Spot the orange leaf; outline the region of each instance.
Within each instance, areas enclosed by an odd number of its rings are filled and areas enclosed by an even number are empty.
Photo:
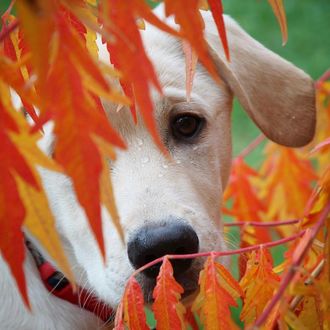
[[[198,58],[196,54],[187,41],[183,40],[182,43],[182,47],[185,55],[186,71],[186,96],[187,102],[190,102],[191,93],[193,85],[193,81],[195,73],[198,60]]]
[[[123,319],[123,300],[122,300],[119,305],[116,312],[114,324],[114,330],[125,330],[125,327]]]
[[[303,227],[309,227],[313,225],[318,219],[322,211],[326,206],[330,199],[330,165],[323,174],[319,181],[318,186],[314,190],[309,200],[305,209],[303,223]]]
[[[315,137],[313,142],[313,146],[320,144],[324,141],[329,138],[330,126],[330,83],[329,79],[330,75],[330,71],[328,71],[317,81],[316,85],[317,89],[316,98],[316,102],[318,110],[318,117]],[[313,154],[313,158],[316,158],[321,172],[325,170],[329,164],[330,154],[330,146],[328,145],[318,150],[318,152]]]
[[[232,277],[223,267],[215,262],[213,256],[207,258],[204,268],[200,274],[199,282],[200,286],[200,291],[193,304],[192,309],[193,313],[199,311],[201,315],[201,319],[206,329],[223,330],[235,329],[230,316],[230,306],[237,306],[235,299],[241,295],[242,293],[238,283]]]
[[[19,52],[20,52],[18,48],[18,32],[16,31],[10,34],[7,38],[5,38],[3,43],[4,53],[10,60],[14,62],[18,62],[19,60]],[[35,110],[31,104],[22,99],[22,103],[26,111],[35,122],[38,118]],[[16,74],[19,84],[23,86],[25,83],[23,75],[19,66],[17,66],[16,69],[17,70]],[[14,20],[15,19],[13,16],[9,16],[6,21],[10,22]],[[6,22],[3,22],[2,30],[6,27]]]
[[[133,0],[120,1],[112,0],[105,0],[102,2],[103,14],[103,20],[105,29],[115,34],[115,40],[107,43],[111,61],[115,67],[122,72],[122,77],[120,81],[125,94],[132,100],[133,105],[131,109],[135,117],[135,102],[138,107],[146,126],[153,137],[156,144],[165,152],[165,149],[159,135],[154,118],[153,109],[153,105],[150,94],[150,87],[153,86],[160,91],[162,91],[152,64],[144,51],[142,40],[136,18],[139,17],[144,19],[168,32],[177,33],[169,28],[156,17],[148,6],[141,1]]]
[[[304,211],[305,206],[312,192],[312,182],[318,178],[311,164],[310,160],[306,159],[302,154],[295,150],[269,143],[266,147],[265,152],[267,157],[262,166],[260,172],[264,179],[260,181],[261,195],[266,204],[270,206],[267,213],[267,217],[271,219],[283,219],[298,218],[302,216]],[[289,228],[279,228],[279,230],[288,232]]]
[[[268,0],[268,1],[270,4],[277,19],[280,26],[281,31],[282,35],[282,41],[283,45],[285,45],[287,41],[288,36],[287,27],[286,16],[282,0]]]
[[[232,199],[233,204],[230,210],[226,209],[223,211],[240,221],[252,221],[263,222],[263,213],[265,213],[266,209],[264,204],[258,196],[256,188],[252,183],[252,179],[258,178],[258,173],[253,169],[247,165],[242,157],[239,157],[234,160],[228,186],[224,194],[224,201]],[[260,243],[268,242],[270,239],[269,233],[264,228],[255,228],[251,226],[242,228],[241,236],[242,246],[250,245]]]
[[[55,23],[52,15],[56,8],[54,1],[49,1],[35,0],[31,5],[31,2],[27,0],[17,0],[15,4],[23,31],[29,46],[31,50],[33,66],[34,68],[41,86],[45,86],[49,66],[49,62],[52,57],[51,54],[52,52],[50,44],[53,39],[55,31]]]
[[[29,305],[28,301],[25,278],[23,270],[23,263],[25,255],[25,248],[23,235],[21,229],[26,213],[25,209],[20,197],[16,184],[16,178],[19,177],[32,187],[38,190],[40,189],[39,185],[29,165],[23,157],[10,135],[20,134],[19,128],[13,117],[3,105],[1,101],[4,90],[2,84],[0,84],[0,139],[1,143],[0,156],[0,169],[1,173],[0,190],[0,231],[1,235],[0,244],[0,250],[4,258],[9,265],[25,303]],[[10,109],[13,114],[17,116],[23,116],[12,109]]]
[[[65,17],[59,13],[57,18],[59,38],[62,42],[59,44],[47,82],[43,88],[47,96],[47,108],[44,116],[54,119],[55,125],[54,132],[57,138],[55,148],[55,158],[63,167],[72,180],[79,202],[84,208],[103,255],[104,251],[100,206],[100,177],[102,170],[102,160],[101,153],[94,142],[94,136],[101,138],[108,143],[114,144],[120,147],[124,147],[122,140],[111,127],[103,109],[100,105],[98,98],[92,96],[84,87],[79,66],[85,69],[94,67],[91,74],[98,85],[106,91],[107,85],[96,65],[92,66],[93,61],[87,57],[80,56],[80,60],[77,60],[77,52],[84,47],[66,24]]]
[[[184,319],[185,307],[179,301],[184,290],[175,280],[173,276],[173,269],[170,261],[165,257],[157,279],[157,283],[154,289],[153,294],[154,302],[152,306],[152,309],[155,315],[157,322],[157,329],[161,329],[165,330],[170,329],[184,329]]]
[[[221,39],[225,54],[228,61],[230,60],[229,48],[228,45],[226,31],[224,22],[223,17],[223,10],[222,1],[220,0],[208,0],[208,3],[213,17],[217,27],[220,38]]]
[[[179,1],[175,0],[164,0],[165,6],[165,11],[167,16],[174,15],[176,23],[180,25],[180,31],[185,39],[189,42],[195,51],[199,59],[215,80],[219,80],[217,72],[214,64],[209,55],[208,51],[208,47],[203,35],[204,27],[204,23],[201,15],[199,11],[200,0],[183,0]]]
[[[245,293],[244,305],[240,316],[241,320],[245,322],[245,327],[251,326],[263,311],[266,305],[270,300],[279,283],[279,277],[273,272],[272,265],[272,259],[270,253],[265,249],[261,249],[256,252],[252,252],[248,261],[247,264],[246,272],[240,282],[242,288]]]
[[[192,311],[191,312],[191,308],[187,308],[185,315],[186,324],[190,326],[192,330],[199,330],[199,327],[197,322]]]
[[[125,322],[130,330],[136,330],[150,330],[149,329],[146,323],[146,317],[144,311],[144,303],[143,294],[141,289],[138,283],[134,277],[131,277],[128,282],[125,291],[124,298],[123,296],[124,316]]]

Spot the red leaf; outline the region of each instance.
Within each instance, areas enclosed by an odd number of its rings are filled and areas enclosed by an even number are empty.
[[[112,0],[106,0],[103,4],[105,28],[116,35],[115,40],[107,45],[110,55],[111,61],[117,69],[121,71],[123,75],[121,81],[124,91],[137,105],[145,123],[156,143],[161,149],[165,151],[164,147],[159,135],[154,118],[153,109],[150,93],[150,88],[152,85],[161,92],[161,89],[156,74],[152,65],[144,50],[141,36],[136,21],[137,15],[143,19],[145,15],[150,19],[150,8],[146,9],[146,7],[141,8],[141,1],[131,0],[122,1]],[[107,21],[111,22],[110,26]],[[120,35],[117,31],[121,31]],[[115,26],[115,31],[112,26]],[[133,115],[135,110],[133,109]]]
[[[230,306],[237,306],[235,299],[243,294],[239,284],[232,277],[228,271],[226,271],[224,267],[215,262],[212,256],[207,259],[203,270],[200,274],[199,282],[200,284],[200,291],[193,305],[192,310],[193,312],[200,311],[202,321],[206,329],[224,330],[235,329],[230,315]]]
[[[123,301],[121,301],[117,309],[114,324],[114,330],[125,330],[125,327],[123,319]]]
[[[279,277],[273,272],[272,263],[272,258],[269,252],[265,249],[261,249],[256,252],[252,252],[248,261],[246,272],[240,282],[241,286],[245,293],[244,305],[240,317],[247,327],[253,324],[256,319],[261,315],[266,305],[270,300],[279,283]]]
[[[144,311],[144,303],[143,294],[141,289],[138,283],[134,277],[131,277],[127,284],[123,300],[124,310],[124,318],[127,325],[129,329],[134,330],[150,330],[146,323],[146,317]]]
[[[270,4],[277,19],[280,26],[281,31],[282,35],[282,39],[283,45],[286,44],[288,36],[286,18],[286,16],[282,0],[268,0],[268,1]]]
[[[23,269],[23,265],[25,254],[24,238],[21,229],[25,215],[25,209],[18,192],[15,177],[19,176],[26,182],[38,190],[39,186],[31,170],[25,160],[16,147],[10,138],[10,134],[19,132],[18,127],[12,118],[2,104],[0,99],[0,139],[1,143],[0,154],[0,169],[1,173],[0,190],[0,232],[6,234],[1,236],[0,243],[0,250],[4,258],[7,262],[15,279],[21,294],[27,306],[29,306],[25,278]]]
[[[4,39],[4,44],[3,42],[4,50],[4,54],[14,62],[18,62],[18,58],[17,51],[15,48],[13,40],[16,38],[15,42],[16,40],[18,43],[18,32],[16,36],[13,31],[8,37]],[[26,111],[30,116],[35,123],[37,119],[38,119],[38,117],[33,106],[29,103],[23,99],[22,98],[22,103]],[[24,85],[25,81],[22,73],[20,67],[17,67],[16,72],[18,80],[21,85]],[[8,17],[9,22],[14,20],[14,17],[10,16],[11,17]],[[2,31],[5,27],[7,23],[3,22]]]
[[[185,307],[179,301],[184,290],[175,280],[173,276],[173,269],[170,261],[165,257],[157,279],[157,283],[154,289],[153,294],[154,302],[152,306],[153,311],[155,315],[157,322],[157,329],[161,330],[174,329],[172,330],[184,328],[184,319]]]
[[[229,48],[228,45],[226,31],[224,22],[223,17],[223,10],[222,1],[220,0],[208,0],[208,3],[218,30],[219,35],[221,39],[225,54],[228,61],[230,60]]]
[[[253,169],[247,165],[242,157],[239,157],[234,160],[228,186],[224,194],[224,200],[226,201],[232,198],[233,204],[230,210],[225,209],[224,212],[234,217],[239,221],[254,221],[261,222],[263,221],[262,214],[266,209],[264,204],[257,194],[257,192],[251,180],[258,177],[258,173]],[[270,238],[268,231],[263,228],[257,228],[250,226],[242,228],[241,237],[242,246],[244,246],[268,242]]]
[[[164,0],[166,13],[167,16],[174,15],[176,23],[180,25],[180,31],[185,39],[187,39],[196,52],[200,61],[202,62],[205,67],[213,77],[214,79],[219,80],[218,75],[215,67],[213,62],[210,58],[208,52],[208,47],[203,35],[204,27],[204,23],[201,15],[199,11],[200,0],[183,0],[179,1],[175,0]]]

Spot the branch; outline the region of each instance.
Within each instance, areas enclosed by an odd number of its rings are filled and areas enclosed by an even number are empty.
[[[167,255],[156,259],[146,264],[135,271],[131,276],[134,277],[139,273],[150,267],[162,262],[165,257],[169,259],[192,259],[198,257],[206,257],[211,256],[219,257],[232,255],[244,253],[253,251],[258,250],[261,248],[269,248],[284,244],[288,242],[292,241],[304,235],[305,231],[304,229],[303,231],[291,236],[271,242],[266,243],[247,247],[228,251],[216,251],[197,253],[193,254],[171,255]]]
[[[13,31],[18,27],[19,23],[18,19],[16,19],[13,21],[7,26],[4,25],[4,26],[1,32],[0,33],[0,42],[1,42]]]
[[[241,227],[245,226],[264,227],[274,227],[287,225],[291,225],[296,224],[300,222],[300,219],[291,219],[283,221],[264,222],[266,223],[251,221],[246,221],[248,222],[241,221],[237,222],[225,223],[224,226],[229,227],[237,226]]]
[[[305,282],[303,283],[306,285],[311,285],[315,279],[316,278],[319,276],[324,267],[325,263],[325,259],[322,259],[317,266],[312,272]],[[293,312],[297,306],[303,298],[305,296],[301,295],[298,295],[294,297],[290,304],[290,308]]]
[[[245,157],[249,154],[262,142],[267,138],[262,134],[261,134],[256,138],[246,147],[238,154],[236,158],[240,157],[244,158]]]
[[[297,257],[292,260],[292,264],[282,279],[279,287],[276,293],[271,300],[257,320],[251,330],[256,330],[260,328],[264,323],[266,321],[272,310],[279,301],[283,295],[286,289],[292,280],[305,256],[312,244],[319,231],[323,225],[330,211],[330,201],[323,210],[320,216],[318,221],[315,225],[311,230],[310,238],[306,245],[302,249]]]

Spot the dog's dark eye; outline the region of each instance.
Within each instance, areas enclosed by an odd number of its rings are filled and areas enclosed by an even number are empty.
[[[189,140],[196,137],[199,134],[204,123],[204,120],[196,115],[188,114],[183,114],[178,116],[177,116],[173,119],[171,123],[171,127],[173,135],[176,139],[185,140]]]

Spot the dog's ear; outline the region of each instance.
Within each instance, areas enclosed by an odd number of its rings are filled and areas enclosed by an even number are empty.
[[[304,72],[266,48],[250,36],[234,21],[229,17],[225,16],[225,22],[231,58],[230,63],[226,59],[211,15],[207,12],[202,14],[205,20],[205,35],[210,48],[210,52],[217,67],[218,73],[236,96],[245,110],[255,123],[268,138],[282,145],[293,147],[300,147],[311,141],[314,135],[316,118],[314,84],[311,78]]]

